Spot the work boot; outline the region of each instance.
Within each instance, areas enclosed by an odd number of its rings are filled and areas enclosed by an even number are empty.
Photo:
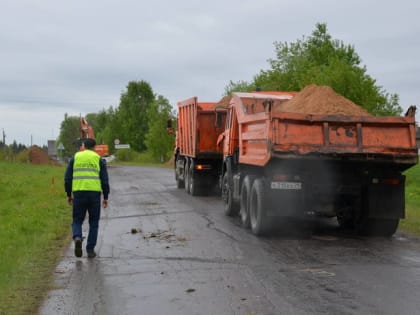
[[[74,252],[76,257],[82,257],[83,253],[82,248],[82,239],[80,237],[76,237],[74,240],[75,246]]]
[[[87,250],[87,254],[88,258],[95,258],[97,254],[96,253],[94,250]]]

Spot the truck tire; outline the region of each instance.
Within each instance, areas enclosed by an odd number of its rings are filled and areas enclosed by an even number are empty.
[[[179,178],[179,174],[178,165],[181,161],[181,160],[178,155],[175,155],[175,161],[174,165],[175,165],[174,169],[175,171],[175,175],[176,187],[179,188],[184,188],[184,182],[183,180]]]
[[[358,234],[370,236],[387,237],[391,237],[396,231],[398,227],[399,223],[399,219],[388,219],[371,218],[361,221],[356,225],[356,229]]]
[[[189,167],[190,164],[188,160],[187,160],[185,164],[184,171],[184,187],[186,192],[189,193],[190,193],[190,186]]]
[[[178,176],[177,165],[177,160],[175,163],[175,179],[177,184],[177,188],[180,189],[185,187],[185,183],[184,180],[180,179],[179,174]]]
[[[185,188],[185,184],[183,180],[182,180],[178,177],[176,178],[177,188],[180,189]]]
[[[192,196],[196,196],[199,195],[200,185],[200,181],[197,175],[198,174],[194,174],[194,162],[192,162],[190,163],[189,172],[189,191]]]
[[[233,183],[231,175],[230,177],[230,172],[226,172],[223,176],[222,183],[222,200],[224,204],[224,211],[225,215],[230,216],[234,216],[238,214],[239,210],[239,206],[238,204],[234,202],[233,195]]]
[[[253,234],[259,236],[268,234],[270,227],[269,221],[267,215],[267,204],[266,195],[264,189],[264,180],[260,178],[256,178],[252,186],[250,198],[249,208],[251,229]]]
[[[252,175],[247,175],[244,179],[241,187],[240,208],[239,214],[241,219],[241,223],[244,228],[249,228],[250,226],[250,214],[249,210],[250,198],[253,181],[255,180],[256,176]]]

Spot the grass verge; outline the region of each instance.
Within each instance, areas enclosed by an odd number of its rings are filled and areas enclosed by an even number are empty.
[[[61,255],[62,249],[68,244],[70,235],[71,212],[66,202],[65,195],[63,191],[63,167],[33,165],[0,161],[0,286],[0,314],[34,314],[51,285],[53,271]]]
[[[406,199],[406,218],[400,221],[399,229],[416,235],[420,237],[420,165],[418,164],[405,172],[406,178],[406,189],[405,193]]]

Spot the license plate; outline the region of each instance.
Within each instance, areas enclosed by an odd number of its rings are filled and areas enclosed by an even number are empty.
[[[290,190],[301,190],[302,188],[302,183],[298,182],[271,182],[271,189],[275,189]]]

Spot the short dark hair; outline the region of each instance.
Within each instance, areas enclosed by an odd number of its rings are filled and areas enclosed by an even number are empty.
[[[87,138],[83,140],[84,145],[85,149],[94,149],[94,148],[96,145],[96,141],[94,139],[90,138]]]

